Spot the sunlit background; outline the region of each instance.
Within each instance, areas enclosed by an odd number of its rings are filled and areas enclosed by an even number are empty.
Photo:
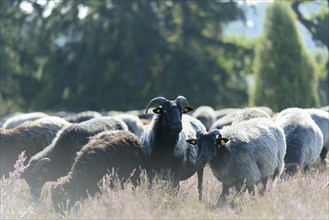
[[[232,107],[259,106],[265,105],[277,112],[287,107],[316,107],[329,105],[328,58],[328,0],[305,1],[293,0],[286,1],[260,0],[181,1],[149,0],[132,1],[110,0],[71,1],[55,0],[4,0],[0,2],[1,52],[1,117],[14,112],[49,111],[74,111],[93,110],[98,111],[143,109],[150,99],[157,96],[173,99],[179,95],[184,95],[192,106],[209,105],[216,109]]]

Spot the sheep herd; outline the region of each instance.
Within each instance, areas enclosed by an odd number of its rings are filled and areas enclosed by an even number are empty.
[[[260,195],[273,187],[275,182],[282,174],[293,175],[297,172],[307,172],[320,156],[321,165],[325,166],[327,152],[329,148],[329,107],[319,109],[289,108],[277,113],[266,107],[257,107],[238,109],[222,109],[216,111],[209,106],[200,106],[194,110],[183,95],[172,100],[162,97],[155,97],[146,105],[146,110],[123,112],[82,112],[78,114],[63,112],[50,112],[18,113],[6,116],[0,120],[0,166],[0,174],[2,178],[7,178],[10,172],[14,170],[14,163],[23,150],[27,158],[22,176],[29,186],[31,200],[39,201],[44,184],[49,181],[53,182],[50,189],[54,210],[58,213],[63,214],[81,200],[101,192],[98,185],[106,173],[114,172],[122,187],[128,179],[137,188],[141,181],[140,176],[143,171],[147,174],[149,193],[153,192],[152,185],[156,177],[168,182],[171,189],[177,192],[179,188],[179,182],[187,179],[197,173],[198,181],[199,200],[202,201],[203,169],[208,164],[216,179],[222,183],[223,187],[215,207],[221,207],[227,203],[227,199],[233,187],[237,194],[241,191],[246,190],[255,195],[255,186]],[[154,113],[147,113],[151,107]]]

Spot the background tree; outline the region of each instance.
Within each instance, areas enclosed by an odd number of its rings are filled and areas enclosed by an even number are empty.
[[[277,2],[268,6],[264,26],[263,35],[257,45],[255,54],[254,71],[256,79],[255,86],[250,98],[251,105],[265,105],[269,106],[275,111],[279,111],[285,108],[294,106],[297,107],[312,107],[320,105],[317,93],[317,79],[315,62],[307,53],[303,46],[302,42],[296,27],[296,18],[290,8],[282,2]]]
[[[249,45],[226,41],[223,36],[223,28],[228,22],[244,18],[244,13],[235,2],[207,1],[169,1],[148,0],[136,1],[107,0],[93,1],[47,1],[43,4],[36,0],[11,0],[1,2],[1,61],[1,99],[6,103],[13,103],[12,107],[1,107],[3,115],[15,110],[28,111],[62,110],[79,111],[88,109],[93,110],[127,110],[135,108],[144,108],[146,102],[155,96],[165,96],[172,99],[180,94],[185,95],[194,106],[206,104],[216,107],[233,106],[237,107],[248,104],[247,85],[243,77],[245,64],[252,59],[253,52]],[[28,4],[33,11],[22,11],[22,4]]]
[[[319,90],[319,94],[321,99],[321,105],[329,105],[329,61],[328,57],[329,45],[329,33],[328,29],[329,25],[329,0],[318,0],[314,1],[304,0],[303,1],[299,0],[294,0],[292,4],[292,8],[297,16],[298,20],[304,25],[311,34],[316,43],[321,47],[326,47],[326,54],[327,54],[324,58],[325,68],[322,68],[320,72]],[[321,7],[318,12],[306,17],[301,13],[300,8],[301,5],[308,5],[315,2]]]

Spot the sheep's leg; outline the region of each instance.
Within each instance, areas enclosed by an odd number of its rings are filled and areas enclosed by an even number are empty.
[[[177,195],[180,187],[179,183],[179,179],[175,174],[174,176],[174,180],[173,178],[172,185],[171,186],[174,191],[175,195]]]
[[[274,177],[273,176],[269,176],[267,179],[267,181],[265,184],[263,180],[263,182],[264,186],[267,191],[271,191],[273,189],[274,181]]]
[[[216,206],[219,207],[223,207],[225,205],[226,201],[226,196],[230,195],[229,194],[229,188],[231,188],[227,185],[223,184],[223,188],[220,196],[217,202]]]
[[[263,195],[262,196],[264,195],[265,187],[266,183],[265,186],[262,179],[261,182],[260,180],[257,184],[256,182],[256,186],[258,190],[259,195]],[[267,183],[268,178],[267,177],[265,182]]]
[[[320,154],[321,162],[322,165],[325,165],[326,163],[326,159],[325,161],[328,150],[324,147],[323,147]]]
[[[247,185],[247,189],[250,195],[251,194],[253,196],[255,196],[254,184],[249,184],[251,185]]]
[[[152,194],[153,184],[154,178],[155,180],[155,175],[151,173],[147,176],[148,182],[148,195],[151,196]]]
[[[199,197],[199,201],[202,201],[202,197],[203,185],[203,168],[201,168],[201,169],[197,171],[198,181],[198,187]]]

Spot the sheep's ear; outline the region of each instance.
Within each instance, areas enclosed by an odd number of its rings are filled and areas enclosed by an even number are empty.
[[[190,140],[186,140],[186,142],[193,145],[197,145],[197,140],[195,139],[188,139]]]
[[[229,140],[228,138],[224,138],[220,137],[222,138],[217,139],[218,143],[220,146],[224,146]]]
[[[154,109],[153,108],[153,112],[156,114],[160,114],[162,112],[162,108],[159,107]]]
[[[188,106],[183,108],[183,113],[187,113],[193,110],[193,107]]]

